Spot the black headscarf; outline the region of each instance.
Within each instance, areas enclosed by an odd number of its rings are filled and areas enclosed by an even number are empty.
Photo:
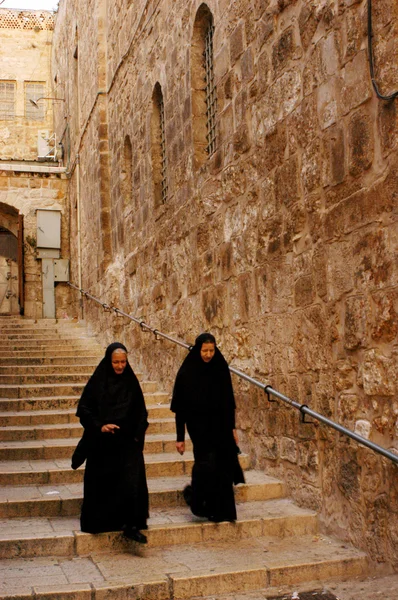
[[[187,413],[205,413],[209,411],[230,415],[229,421],[234,422],[234,415],[235,403],[230,373],[227,362],[218,348],[214,336],[208,333],[203,333],[196,338],[194,345],[184,360],[177,374],[172,397],[171,408],[172,412],[183,411]],[[213,343],[215,347],[215,356],[207,363],[201,358],[200,351],[204,343]]]
[[[126,426],[141,429],[146,418],[146,408],[141,388],[137,378],[128,362],[122,374],[116,374],[112,365],[112,355],[115,350],[120,349],[127,354],[127,348],[122,344],[116,341],[107,347],[104,357],[99,364],[84,389],[79,402],[76,415],[80,418],[84,426],[100,427],[105,424],[114,423],[122,427]]]

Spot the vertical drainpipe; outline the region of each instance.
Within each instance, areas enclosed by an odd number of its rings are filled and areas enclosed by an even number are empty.
[[[81,244],[81,231],[80,198],[80,157],[77,153],[76,160],[76,193],[77,215],[77,233],[78,267],[78,286],[81,291],[82,288],[82,267]],[[79,308],[79,318],[82,319],[84,318],[83,305],[83,297],[80,293]]]

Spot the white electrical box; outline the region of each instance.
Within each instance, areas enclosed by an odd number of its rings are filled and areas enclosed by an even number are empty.
[[[60,249],[61,247],[61,212],[58,210],[43,210],[39,209],[36,211],[37,221],[37,249],[43,248]]]
[[[37,146],[37,150],[38,158],[46,158],[51,149],[49,143],[49,136],[50,138],[49,130],[39,130],[38,133]]]
[[[69,281],[69,259],[59,259],[54,261],[54,282],[65,282]]]

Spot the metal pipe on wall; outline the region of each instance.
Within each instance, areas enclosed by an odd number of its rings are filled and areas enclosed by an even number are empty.
[[[78,153],[76,156],[76,198],[77,220],[77,243],[78,277],[78,283],[80,290],[82,287],[82,268],[81,245],[81,230],[80,197],[80,157]],[[84,319],[83,308],[83,296],[80,295],[79,304],[80,311],[79,318]]]

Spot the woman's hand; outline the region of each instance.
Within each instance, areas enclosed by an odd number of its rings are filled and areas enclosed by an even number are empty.
[[[119,430],[120,428],[120,427],[114,424],[106,424],[101,427],[101,432],[104,433],[110,433],[114,434],[116,430]]]
[[[235,442],[238,447],[239,444],[239,440],[238,433],[236,429],[233,429],[233,435]]]
[[[185,451],[185,442],[183,441],[181,442],[176,442],[176,448],[180,455],[183,455]]]

